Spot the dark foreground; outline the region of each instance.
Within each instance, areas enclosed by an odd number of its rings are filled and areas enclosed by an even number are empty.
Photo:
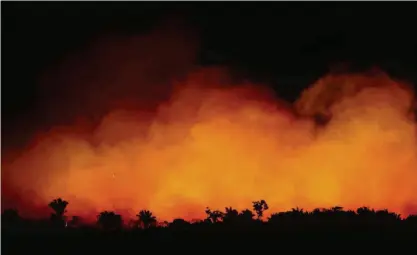
[[[417,215],[410,215],[406,218],[401,218],[400,215],[386,210],[375,210],[365,207],[359,208],[355,211],[350,210],[344,211],[342,207],[333,207],[329,209],[316,209],[310,212],[295,207],[291,211],[274,213],[264,218],[264,211],[269,209],[267,203],[263,200],[253,202],[253,212],[247,209],[240,212],[230,207],[223,211],[206,209],[207,218],[199,221],[188,222],[182,219],[175,219],[171,222],[158,222],[156,216],[148,210],[140,210],[136,220],[124,221],[120,215],[114,212],[104,211],[97,216],[97,222],[89,225],[76,215],[69,219],[64,215],[68,202],[59,198],[49,204],[54,212],[49,219],[31,220],[20,217],[17,210],[9,209],[2,212],[2,254],[37,254],[41,255],[56,254],[133,254],[165,252],[176,253],[175,252],[204,254],[225,252],[235,254],[257,253],[280,254],[294,253],[369,254],[417,254]]]
[[[171,252],[218,253],[222,252],[235,253],[272,253],[277,254],[309,252],[332,253],[363,253],[375,254],[383,252],[388,252],[394,254],[417,254],[417,229],[415,225],[401,223],[391,224],[332,225],[326,224],[296,224],[280,226],[260,222],[247,226],[231,226],[220,223],[216,224],[184,224],[180,226],[160,227],[155,227],[147,229],[119,230],[104,231],[96,228],[34,229],[2,229],[2,254],[137,254],[155,252]]]

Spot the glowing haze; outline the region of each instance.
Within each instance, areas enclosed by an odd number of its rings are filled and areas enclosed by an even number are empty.
[[[75,124],[52,128],[47,132],[37,136],[18,156],[2,161],[2,192],[3,206],[17,206],[20,211],[34,213],[54,198],[61,197],[69,201],[68,214],[90,217],[103,210],[114,210],[125,216],[134,216],[140,209],[151,209],[159,218],[169,220],[178,217],[189,219],[202,217],[206,206],[222,209],[227,206],[243,209],[251,206],[251,201],[265,199],[270,206],[270,211],[285,210],[298,206],[307,209],[339,205],[349,208],[364,206],[389,209],[405,214],[417,212],[417,161],[416,126],[413,116],[413,93],[406,84],[394,80],[379,71],[362,74],[329,74],[305,90],[294,106],[279,100],[263,85],[234,80],[224,68],[193,68],[195,45],[191,37],[178,36],[169,29],[160,29],[150,34],[137,38],[115,38],[99,42],[92,49],[66,61],[57,69],[49,70],[42,81],[44,93],[55,95],[55,101],[45,101],[45,115],[64,118]],[[324,125],[317,125],[314,120],[316,115],[326,115],[330,120]],[[61,108],[52,106],[61,100],[65,101]],[[100,120],[94,125],[88,125],[90,119]],[[55,85],[66,82],[67,87]],[[82,118],[88,121],[75,122]]]

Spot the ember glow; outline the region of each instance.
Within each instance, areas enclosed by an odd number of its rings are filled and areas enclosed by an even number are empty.
[[[35,136],[30,145],[16,157],[2,162],[2,192],[3,206],[14,205],[20,210],[34,214],[35,208],[43,208],[54,198],[61,197],[69,201],[68,214],[94,218],[101,210],[114,210],[126,217],[133,217],[141,209],[151,209],[160,219],[169,220],[179,217],[189,219],[204,217],[204,207],[219,209],[229,206],[243,209],[251,206],[251,201],[265,199],[268,203],[271,211],[287,210],[296,206],[308,209],[340,205],[349,208],[368,206],[378,209],[387,208],[405,215],[417,212],[417,159],[416,126],[413,114],[413,93],[406,84],[395,80],[381,72],[358,74],[330,74],[320,79],[303,92],[298,101],[293,106],[280,100],[261,84],[234,81],[223,68],[189,68],[185,63],[188,56],[172,53],[168,59],[180,58],[184,69],[166,72],[159,76],[155,70],[169,70],[170,62],[159,56],[145,69],[140,62],[135,73],[135,62],[126,60],[130,69],[120,69],[124,66],[113,67],[112,61],[102,62],[108,72],[96,72],[87,65],[92,62],[83,61],[83,72],[93,71],[93,87],[98,90],[112,76],[112,92],[124,87],[123,82],[141,85],[141,89],[128,92],[143,97],[142,91],[148,91],[155,84],[168,89],[170,95],[158,97],[157,103],[139,99],[128,107],[120,107],[120,98],[104,98],[99,91],[80,95],[80,105],[101,100],[111,107],[93,129],[87,125],[76,124],[52,128],[49,132]],[[75,68],[62,69],[59,75],[71,77],[66,81],[88,90],[86,79],[78,80],[71,75]],[[319,114],[329,116],[329,121],[324,125],[317,125],[314,118]],[[103,58],[123,60],[123,52],[129,52],[129,47],[124,45],[121,55],[114,56],[110,53]],[[104,57],[99,54],[90,54],[90,60]],[[182,78],[163,79],[180,73]],[[76,108],[77,117],[86,117]],[[85,111],[94,111],[94,107],[85,107]],[[144,45],[150,41],[141,38]],[[110,48],[118,50],[117,43]],[[177,47],[174,51],[189,49]]]

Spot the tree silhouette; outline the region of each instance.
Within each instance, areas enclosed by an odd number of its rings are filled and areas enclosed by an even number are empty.
[[[121,216],[113,212],[105,211],[103,212],[101,212],[97,217],[97,221],[98,225],[102,227],[105,230],[114,230],[121,229],[123,224]]]
[[[275,225],[280,223],[284,221],[285,213],[284,215],[281,211],[281,213],[273,213],[269,216],[268,221],[268,223]]]
[[[2,224],[6,227],[15,227],[21,222],[21,218],[17,210],[15,209],[7,209],[3,211],[1,218]]]
[[[146,229],[152,226],[155,226],[157,222],[155,215],[154,217],[151,211],[146,210],[142,210],[135,216],[137,216],[139,225]]]
[[[48,204],[48,205],[54,212],[55,213],[51,214],[51,219],[53,224],[59,226],[65,226],[65,219],[64,215],[66,212],[66,208],[68,204],[68,202],[60,198],[56,199],[55,199]]]
[[[417,229],[417,215],[409,215],[405,220],[406,223],[410,226],[415,229]]]
[[[304,222],[306,216],[308,216],[308,212],[304,212],[304,210],[297,207],[296,208],[292,208],[291,211],[275,213],[271,214],[271,215],[268,219],[268,223],[275,224],[273,225],[280,224],[292,224],[296,222]],[[312,218],[316,216],[321,213],[318,209],[313,213],[311,213],[312,217]]]
[[[371,216],[375,214],[375,212],[372,208],[372,210],[367,207],[361,207],[357,209],[357,214],[360,216],[367,217]]]
[[[333,207],[331,209],[332,212],[337,213],[342,212],[343,211],[343,207],[337,206]]]
[[[370,224],[374,222],[375,222],[375,212],[374,210],[367,207],[361,207],[356,210],[356,211],[359,221],[363,223],[361,224]]]
[[[397,221],[401,219],[401,216],[398,214],[391,212],[390,212],[386,209],[382,210],[379,210],[375,212],[376,219],[380,222],[383,223],[392,223]]]
[[[239,213],[238,218],[239,216],[239,222],[243,224],[251,223],[253,220],[254,216],[255,216],[251,210],[247,209],[243,210],[243,211]]]
[[[253,202],[253,208],[257,215],[258,219],[262,218],[264,211],[268,210],[269,208],[265,200],[259,200],[261,201],[257,201]]]
[[[292,219],[300,219],[304,216],[308,214],[301,208],[297,207],[296,208],[292,208],[290,213],[288,214],[290,214]]]
[[[239,218],[239,212],[231,207],[226,207],[225,209],[225,213],[223,215],[223,222],[227,223],[237,223],[237,222]]]
[[[207,207],[205,211],[205,212],[207,215],[207,219],[211,221],[212,223],[216,223],[218,222],[220,221],[218,220],[223,218],[223,212],[222,212],[218,210],[212,211]]]

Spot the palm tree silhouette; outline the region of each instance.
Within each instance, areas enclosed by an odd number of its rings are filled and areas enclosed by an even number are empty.
[[[48,204],[48,206],[54,210],[56,216],[61,217],[65,214],[67,205],[68,205],[68,202],[59,198],[57,199],[55,199]]]
[[[148,210],[142,210],[136,215],[138,218],[138,222],[142,227],[146,229],[152,226],[155,226],[157,222],[156,217]]]
[[[66,208],[68,204],[68,202],[60,198],[56,199],[55,199],[48,204],[48,206],[55,212],[51,215],[51,219],[54,224],[61,226],[65,226],[65,219],[64,215],[66,212]]]

